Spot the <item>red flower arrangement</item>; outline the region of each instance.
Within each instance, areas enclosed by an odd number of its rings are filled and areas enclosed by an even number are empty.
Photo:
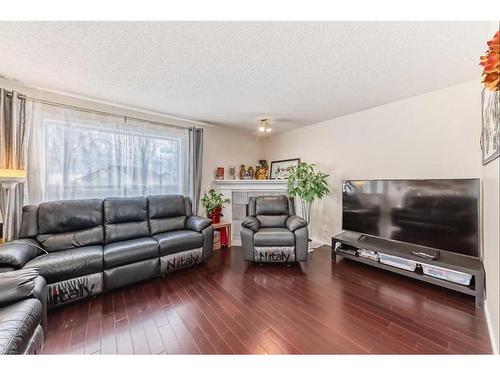
[[[487,42],[489,48],[486,52],[486,54],[480,57],[480,65],[483,66],[483,82],[486,88],[492,91],[500,91],[500,31],[497,31],[495,35],[491,40]]]

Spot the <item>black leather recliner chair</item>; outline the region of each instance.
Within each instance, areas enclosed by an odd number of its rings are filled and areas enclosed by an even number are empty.
[[[295,215],[294,200],[283,195],[281,196],[271,196],[253,197],[249,199],[248,208],[248,217],[243,221],[241,231],[241,238],[245,260],[255,262],[301,262],[307,260],[308,246],[308,229],[305,220]]]
[[[25,270],[13,271],[0,273],[0,354],[38,354],[43,349],[44,336],[47,329],[47,292],[45,280],[39,274],[38,270],[34,269],[27,269]]]
[[[197,264],[210,257],[212,252],[213,230],[210,220],[193,215],[190,200],[180,195],[123,198],[91,199],[49,202],[24,207],[21,227],[19,235],[20,239],[0,246],[0,270],[37,268],[48,283],[48,307],[55,306],[121,287]]]

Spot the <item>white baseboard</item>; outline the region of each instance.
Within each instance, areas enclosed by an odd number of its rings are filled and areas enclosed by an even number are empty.
[[[490,340],[493,353],[493,354],[497,355],[499,354],[498,350],[495,332],[493,329],[491,321],[490,315],[486,301],[484,303],[484,308],[485,316],[487,324]]]

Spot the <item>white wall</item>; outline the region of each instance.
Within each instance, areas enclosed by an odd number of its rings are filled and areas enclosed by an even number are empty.
[[[459,85],[370,109],[276,135],[266,141],[266,157],[270,160],[299,157],[304,161],[316,163],[318,169],[330,174],[329,183],[331,194],[313,206],[312,225],[312,237],[324,243],[330,243],[331,236],[341,231],[341,179],[397,178],[441,178],[480,177],[480,151],[479,144],[481,113],[480,108],[480,85],[477,80]]]
[[[499,328],[500,301],[499,297],[500,291],[499,285],[500,281],[500,241],[499,237],[500,227],[500,220],[499,213],[500,203],[499,199],[500,193],[500,161],[497,157],[497,159],[482,167],[481,175],[483,186],[483,258],[483,262],[486,274],[486,311],[489,322],[492,339],[498,353],[500,346],[500,326]]]
[[[210,182],[214,179],[217,166],[224,166],[227,174],[227,166],[232,165],[249,164],[256,165],[263,154],[263,143],[258,141],[258,137],[249,131],[231,127],[211,125],[193,122],[186,120],[173,118],[159,114],[121,106],[110,103],[101,102],[86,98],[76,97],[68,94],[52,92],[38,89],[0,78],[0,87],[11,90],[15,90],[34,98],[49,100],[69,105],[107,112],[114,113],[119,115],[142,118],[148,120],[168,123],[183,126],[196,126],[204,128],[204,154],[202,188],[202,193],[210,188]]]
[[[483,250],[484,256],[483,261],[486,273],[486,289],[487,297],[485,307],[493,343],[497,353],[500,349],[500,261],[500,185],[500,159],[498,158],[481,168],[481,174],[483,185]],[[490,32],[486,40],[490,39],[498,29],[499,25],[498,22],[493,22],[490,28]]]

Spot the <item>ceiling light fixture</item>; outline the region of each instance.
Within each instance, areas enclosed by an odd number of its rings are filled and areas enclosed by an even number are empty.
[[[260,123],[258,130],[263,133],[267,133],[271,131],[272,131],[272,129],[269,125],[268,123],[268,119],[262,119],[261,118]]]

